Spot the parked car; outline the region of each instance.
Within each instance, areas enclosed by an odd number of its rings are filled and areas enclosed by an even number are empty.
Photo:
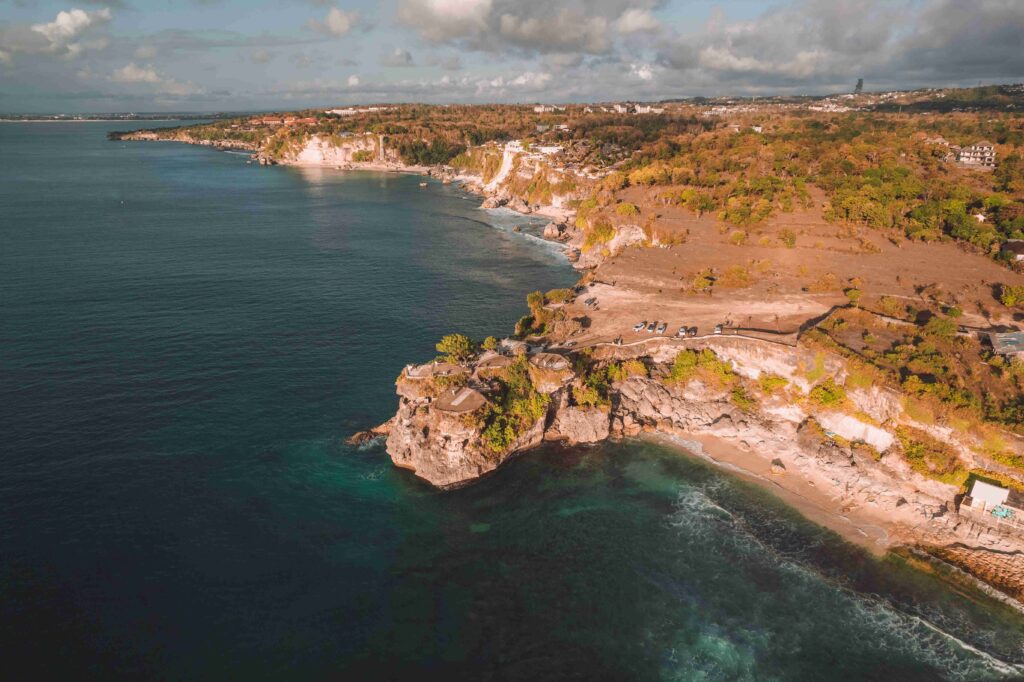
[[[646,330],[648,333],[652,333],[655,331],[657,323],[656,321],[651,321],[647,326]]]
[[[688,335],[689,329],[688,327],[684,325],[685,326],[680,326],[676,335],[678,337],[684,337]]]
[[[696,337],[698,334],[698,327],[694,326],[695,327],[690,327],[688,331],[688,336],[692,337]]]
[[[657,332],[660,336],[660,334],[664,334],[667,328],[667,323],[663,322],[657,327]]]
[[[722,325],[716,325],[714,329],[714,334],[718,334],[718,335],[722,334]]]
[[[647,324],[647,322],[646,321],[642,321],[633,326],[633,331],[635,332],[639,332],[643,331]]]

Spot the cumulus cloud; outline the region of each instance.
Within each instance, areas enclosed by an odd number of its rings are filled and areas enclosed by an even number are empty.
[[[0,63],[13,64],[15,54],[42,55],[49,55],[72,59],[89,50],[101,50],[109,46],[109,41],[104,35],[95,36],[95,31],[111,20],[113,14],[109,8],[91,11],[76,9],[60,11],[52,21],[27,25],[0,25]]]
[[[395,48],[392,52],[384,56],[381,61],[382,65],[392,67],[410,67],[416,65],[412,55],[408,50],[401,48]]]
[[[478,34],[486,31],[492,10],[493,0],[401,0],[397,16],[399,21],[417,29],[425,39],[436,42],[443,42]]]
[[[737,84],[741,87],[759,89],[826,89],[860,76],[887,85],[948,84],[970,78],[1012,79],[1024,72],[1024,50],[1020,39],[1024,28],[1024,4],[1016,0],[977,0],[968,4],[953,0],[925,0],[918,2],[883,0],[796,0],[786,5],[774,6],[753,19],[729,22],[723,12],[717,10],[699,33],[666,35],[659,43],[657,63],[689,77],[689,82]]]
[[[628,34],[648,32],[655,32],[660,30],[661,26],[657,19],[646,9],[629,8],[616,20],[614,25],[617,31],[624,34]]]
[[[172,78],[166,77],[157,72],[151,65],[140,66],[132,62],[113,72],[110,77],[111,82],[130,85],[141,84],[154,86],[160,95],[179,97],[201,93],[203,89],[188,83],[182,83]]]
[[[356,75],[350,75],[347,80],[347,84],[350,88],[359,86],[360,82],[360,78]]]
[[[651,81],[654,77],[654,72],[651,66],[646,64],[633,63],[635,64],[631,64],[630,71],[633,76],[643,81]]]
[[[360,13],[356,11],[345,12],[337,7],[331,7],[325,17],[322,21],[312,20],[309,23],[310,28],[323,33],[338,37],[346,36],[360,21]]]
[[[126,65],[120,69],[116,70],[111,76],[111,80],[120,83],[158,83],[163,82],[161,78],[152,67],[139,67],[134,62]]]
[[[577,51],[589,54],[608,54],[612,49],[616,31],[627,33],[656,30],[659,26],[649,10],[661,4],[660,0],[567,0],[560,2],[545,0],[400,0],[397,21],[417,30],[424,39],[437,43],[451,43],[467,49],[486,51],[513,50],[528,54]]]
[[[54,20],[46,23],[34,24],[31,29],[45,37],[55,49],[68,44],[76,37],[95,24],[108,22],[112,17],[110,8],[105,8],[91,12],[75,8],[68,11],[60,11]]]

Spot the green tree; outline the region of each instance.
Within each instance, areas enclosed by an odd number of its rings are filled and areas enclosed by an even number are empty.
[[[444,336],[435,346],[436,350],[442,354],[449,361],[460,362],[473,356],[475,352],[475,344],[469,337],[462,334],[455,333]]]
[[[1000,286],[1000,300],[1004,306],[1011,307],[1024,305],[1024,285],[1004,285]]]

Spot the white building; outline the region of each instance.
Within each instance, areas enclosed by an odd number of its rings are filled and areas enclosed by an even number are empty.
[[[972,145],[961,148],[958,153],[957,159],[960,164],[968,166],[993,167],[996,165],[994,145],[986,141],[980,141]]]
[[[970,492],[971,508],[981,511],[1003,505],[1008,499],[1010,491],[1006,488],[991,484],[981,480],[975,480]]]

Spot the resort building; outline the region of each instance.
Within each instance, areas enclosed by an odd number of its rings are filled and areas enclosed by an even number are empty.
[[[963,498],[960,508],[976,514],[982,514],[999,523],[1007,523],[1014,526],[1020,527],[1024,526],[1024,497],[1018,492],[1002,486],[979,479],[975,479],[968,495]]]
[[[1024,356],[1024,332],[1009,332],[1007,333],[990,333],[989,338],[995,353],[1006,356]]]
[[[1013,260],[1017,262],[1024,261],[1024,240],[1021,239],[1007,240],[1002,246],[1001,250],[1005,253],[1009,254]]]
[[[994,144],[986,141],[980,141],[972,145],[960,148],[957,154],[957,161],[961,164],[967,166],[988,167],[990,168],[996,165]]]

